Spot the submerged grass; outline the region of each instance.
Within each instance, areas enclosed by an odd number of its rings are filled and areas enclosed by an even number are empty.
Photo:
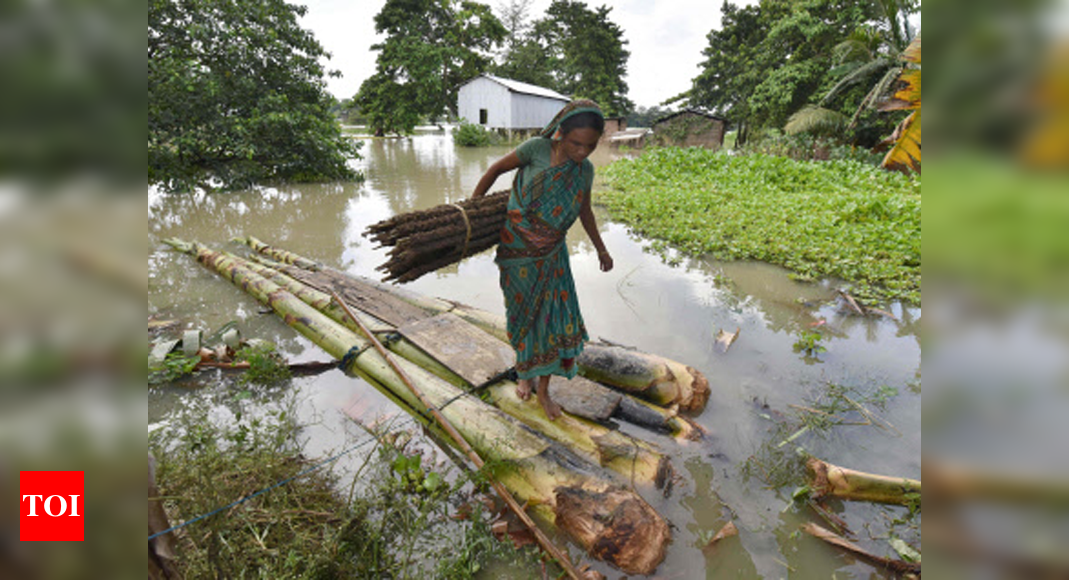
[[[921,198],[919,181],[849,160],[806,162],[759,154],[735,156],[697,148],[653,148],[637,158],[616,161],[601,172],[608,186],[600,197],[613,215],[653,241],[652,250],[667,256],[671,247],[691,255],[708,253],[718,259],[751,259],[786,266],[802,281],[834,276],[855,284],[852,294],[869,301],[902,300],[915,305],[920,304],[921,272]]]
[[[519,549],[494,537],[475,493],[480,474],[439,474],[420,455],[404,450],[409,438],[393,433],[370,439],[354,455],[367,458],[352,481],[341,481],[328,465],[209,518],[194,523],[175,533],[179,567],[185,577],[268,578],[533,578],[542,569],[538,553],[532,548]],[[255,418],[242,417],[222,426],[205,405],[196,405],[150,435],[150,446],[159,463],[157,482],[172,526],[206,513],[301,473],[317,462],[301,455],[300,429],[292,420],[292,412],[277,409]],[[474,506],[464,521],[457,521],[457,506]]]

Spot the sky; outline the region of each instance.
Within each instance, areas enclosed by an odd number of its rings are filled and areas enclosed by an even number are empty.
[[[621,28],[628,43],[626,47],[631,53],[627,67],[628,97],[638,106],[654,106],[690,88],[692,79],[698,74],[707,32],[720,26],[720,0],[594,0],[585,2],[590,8],[605,6],[612,8],[608,18]],[[370,50],[371,45],[384,39],[375,35],[373,18],[381,9],[386,0],[291,0],[308,7],[308,13],[300,20],[301,26],[312,31],[320,43],[333,56],[327,64],[328,69],[341,71],[342,78],[327,78],[328,90],[339,99],[352,97],[365,79],[373,74],[377,53]],[[541,19],[552,0],[534,0],[528,19]],[[500,16],[497,0],[483,0]],[[752,0],[735,3],[742,5],[756,3]]]

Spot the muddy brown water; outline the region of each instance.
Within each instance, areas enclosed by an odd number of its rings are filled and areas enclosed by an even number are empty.
[[[674,539],[657,578],[849,578],[872,577],[877,571],[795,531],[806,521],[822,522],[807,509],[790,508],[792,488],[770,489],[759,479],[744,476],[747,458],[801,448],[832,463],[870,472],[920,479],[921,427],[919,308],[886,305],[898,320],[846,316],[835,301],[835,281],[812,284],[794,282],[783,269],[760,263],[725,263],[703,258],[681,259],[676,266],[645,250],[649,243],[596,207],[601,234],[616,263],[612,273],[599,272],[596,253],[578,222],[567,236],[579,299],[590,335],[664,355],[698,368],[710,381],[712,392],[707,409],[695,420],[710,432],[704,441],[684,444],[624,426],[626,430],[659,444],[671,457],[680,477],[671,495],[643,494],[672,524]],[[386,256],[361,235],[366,226],[395,214],[467,198],[485,169],[510,148],[456,148],[447,132],[424,131],[411,138],[367,140],[356,164],[367,176],[361,183],[283,185],[224,194],[149,195],[149,314],[181,320],[184,326],[211,330],[236,319],[244,336],[271,339],[292,361],[326,360],[330,357],[229,283],[158,241],[174,236],[240,252],[230,237],[250,234],[353,274],[378,277],[374,269]],[[325,454],[365,435],[347,416],[405,418],[394,405],[362,380],[333,371],[294,380],[285,387],[255,391],[238,401],[233,387],[165,385],[150,389],[149,428],[157,427],[193,401],[209,404],[214,421],[232,421],[239,407],[244,415],[264,413],[292,395],[308,441],[306,455]],[[848,386],[861,395],[886,386],[895,390],[884,407],[866,406],[886,425],[847,425],[823,432],[809,431],[780,446],[784,436],[772,436],[775,418],[800,413],[795,406],[811,406],[829,384]],[[415,292],[461,301],[499,314],[504,308],[490,251],[406,285]],[[847,520],[865,546],[882,555],[894,555],[884,538],[888,521],[906,510],[851,503],[834,503],[835,510]],[[793,348],[801,333],[819,328],[827,352],[809,358]],[[741,533],[711,553],[701,551],[702,541],[733,520]],[[713,346],[719,329],[739,330],[739,337],[726,354]],[[591,160],[600,168],[624,154],[598,149]],[[620,578],[619,571],[597,564],[611,578]],[[857,412],[844,414],[851,420],[864,420]],[[503,176],[494,190],[509,186]],[[909,529],[897,532],[911,540]]]

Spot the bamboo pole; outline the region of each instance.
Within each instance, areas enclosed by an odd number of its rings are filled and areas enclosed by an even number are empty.
[[[502,469],[495,471],[499,481],[519,499],[531,505],[532,515],[542,518],[568,535],[591,554],[630,574],[651,574],[664,558],[672,534],[663,518],[636,493],[606,480],[600,470],[564,447],[551,442],[521,425],[498,409],[472,397],[461,397],[441,411],[456,429],[488,460],[501,463]],[[404,386],[385,359],[366,341],[275,284],[225,256],[201,245],[165,239],[170,246],[195,256],[199,262],[220,274],[273,309],[289,325],[335,357],[344,360],[350,372],[359,372],[371,378],[371,384],[400,399],[412,414],[423,416],[427,407]],[[421,388],[431,404],[439,407],[463,391],[405,359],[395,361]]]
[[[806,463],[811,489],[814,499],[830,496],[848,500],[907,505],[921,503],[921,482],[917,480],[871,474],[841,467],[828,463],[811,456]]]
[[[352,312],[336,293],[332,293],[332,297],[371,342],[412,393],[426,406],[436,421],[469,458],[477,469],[482,469],[485,463],[451,424],[411,381],[407,375],[388,354],[385,349],[375,336]],[[545,551],[555,559],[574,580],[581,580],[578,572],[570,561],[544,534],[530,518],[508,490],[499,482],[488,475],[491,484],[497,493],[528,528]]]

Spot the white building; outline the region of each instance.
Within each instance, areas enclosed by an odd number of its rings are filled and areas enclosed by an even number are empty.
[[[497,129],[510,131],[540,129],[545,126],[562,107],[569,102],[569,98],[549,89],[487,74],[483,74],[463,84],[458,91],[458,115],[470,123],[479,124],[489,129]]]

